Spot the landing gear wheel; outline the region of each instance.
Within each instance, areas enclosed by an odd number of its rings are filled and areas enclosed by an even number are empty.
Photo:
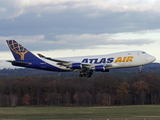
[[[87,75],[83,72],[80,72],[79,77],[83,77]]]
[[[92,76],[90,75],[86,76],[89,78]]]
[[[79,74],[79,77],[83,77],[83,75],[81,74]]]
[[[92,76],[93,72],[94,71],[88,71],[84,72],[80,72],[79,77],[83,77],[90,78]]]
[[[87,73],[87,77],[90,78],[93,73],[93,71],[88,71]]]

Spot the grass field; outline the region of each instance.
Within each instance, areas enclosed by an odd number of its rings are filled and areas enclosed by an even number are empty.
[[[62,120],[60,119],[75,120],[120,120],[160,120],[160,105],[145,105],[141,106],[125,106],[97,107],[26,107],[4,108],[0,108],[0,119],[55,119]]]

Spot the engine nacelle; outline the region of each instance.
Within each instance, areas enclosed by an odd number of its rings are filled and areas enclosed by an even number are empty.
[[[82,64],[80,63],[72,63],[69,67],[69,68],[74,69],[82,69]]]
[[[105,69],[104,65],[98,65],[100,66],[95,66],[94,70],[97,71],[105,71]]]
[[[109,69],[105,69],[105,66],[103,65],[98,65],[100,66],[95,66],[93,69],[93,70],[98,71],[105,72],[109,72]]]

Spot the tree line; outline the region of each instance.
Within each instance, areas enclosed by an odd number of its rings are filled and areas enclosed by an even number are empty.
[[[119,73],[110,74],[106,73],[102,73],[93,75],[92,78],[83,78],[71,76],[66,77],[58,75],[48,76],[38,76],[8,77],[10,76],[4,77],[0,77],[0,107],[4,107],[27,106],[100,106],[123,105],[131,105],[156,104],[160,104],[160,74],[155,72],[136,74],[134,72],[127,76],[129,74],[123,75],[119,75]]]

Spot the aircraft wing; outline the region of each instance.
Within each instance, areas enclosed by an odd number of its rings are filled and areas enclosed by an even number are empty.
[[[66,66],[68,68],[71,66],[69,65],[76,63],[71,61],[66,61],[55,59],[48,57],[43,56],[45,55],[39,54],[38,55],[39,57],[44,58],[48,60],[50,60],[58,63],[56,64],[59,65]],[[91,64],[82,64],[82,67],[86,67],[90,65]]]
[[[55,59],[48,57],[43,56],[45,55],[39,54],[38,55],[39,57],[44,58],[48,60],[50,60],[58,63],[57,64],[57,65],[61,65],[67,67],[67,68],[78,69],[86,69],[93,70],[91,69],[95,70],[93,68],[101,66],[106,67],[104,68],[110,67],[113,65],[109,63],[103,64],[95,64],[89,63],[91,64],[85,63],[78,63],[71,61],[66,61]],[[79,66],[81,67],[78,67]]]
[[[39,57],[47,59],[55,62],[64,63],[69,63],[69,61],[66,61],[55,59],[48,57],[43,56],[42,54],[38,54]]]

